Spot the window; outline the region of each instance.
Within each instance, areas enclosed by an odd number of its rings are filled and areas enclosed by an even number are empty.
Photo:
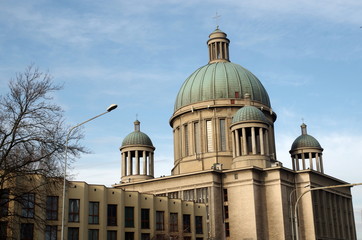
[[[22,217],[28,218],[32,218],[34,217],[35,199],[35,195],[32,193],[27,193],[23,195],[22,196]]]
[[[112,204],[108,204],[107,209],[107,225],[110,226],[117,226],[117,205]]]
[[[156,211],[156,230],[159,231],[163,231],[164,229],[164,211]]]
[[[207,203],[208,201],[208,189],[207,187],[205,188],[200,188],[196,189],[196,201],[199,203]]]
[[[151,240],[150,234],[148,233],[142,233],[141,236],[141,240]]]
[[[183,217],[183,232],[186,233],[190,233],[191,231],[191,215],[187,214],[184,214]]]
[[[223,189],[224,198],[224,202],[227,202],[228,200],[228,193],[227,189]]]
[[[57,240],[57,226],[47,225],[45,231],[45,240]]]
[[[88,220],[89,224],[98,224],[99,222],[99,202],[89,202],[89,213]]]
[[[68,230],[68,240],[79,240],[79,228],[71,227],[69,227]]]
[[[194,136],[195,148],[195,152],[196,154],[201,153],[201,149],[200,134],[199,122],[195,122],[194,125]]]
[[[69,222],[79,222],[79,218],[80,204],[80,200],[78,199],[69,199]]]
[[[5,222],[0,222],[0,239],[7,239],[7,224],[9,223]]]
[[[220,151],[226,151],[226,138],[225,123],[225,119],[220,119],[219,122],[220,126],[219,124],[220,135],[219,140],[220,138]]]
[[[113,230],[108,230],[107,233],[107,240],[117,240],[117,231]]]
[[[179,198],[178,193],[179,193],[177,190],[176,192],[172,192],[168,193],[168,198],[172,199],[176,199]]]
[[[206,128],[207,144],[207,151],[209,152],[213,152],[213,135],[212,122],[211,120],[207,120],[206,123]]]
[[[57,220],[58,218],[58,196],[47,196],[46,205],[46,219],[49,220]]]
[[[202,216],[195,216],[195,220],[196,234],[202,234],[203,232],[203,227]]]
[[[134,227],[134,207],[125,207],[125,227]]]
[[[188,126],[186,123],[184,126],[184,133],[185,149],[185,156],[188,156],[189,154],[189,146],[188,131]]]
[[[178,232],[178,214],[176,213],[170,213],[170,221],[169,219],[170,225],[170,232]]]
[[[225,233],[228,238],[230,235],[229,222],[225,222]]]
[[[150,227],[150,209],[141,209],[141,228],[144,229],[149,229]]]
[[[224,209],[225,219],[229,218],[229,215],[228,206],[224,206]]]
[[[23,223],[21,224],[20,233],[20,240],[33,240],[34,226],[32,223]]]
[[[98,240],[99,238],[99,230],[97,229],[89,229],[88,232],[88,240]]]
[[[191,237],[185,237],[187,236],[183,237],[183,240],[191,240]]]
[[[192,189],[190,190],[184,190],[183,193],[183,200],[189,201],[193,201],[194,199],[194,190]]]
[[[3,217],[7,216],[8,214],[9,197],[9,189],[1,189],[0,192],[0,218]]]
[[[134,232],[125,232],[125,240],[134,240]]]

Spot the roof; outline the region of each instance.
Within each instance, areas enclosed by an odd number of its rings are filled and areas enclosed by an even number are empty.
[[[153,147],[152,141],[151,140],[148,136],[148,135],[140,131],[140,123],[137,119],[134,123],[134,132],[131,133],[126,136],[122,142],[121,148],[127,146],[141,145],[146,146],[144,145]]]
[[[268,123],[268,121],[264,114],[263,115],[262,111],[257,108],[253,106],[244,106],[235,113],[233,117],[232,124],[240,122],[249,121],[260,121],[266,123]]]

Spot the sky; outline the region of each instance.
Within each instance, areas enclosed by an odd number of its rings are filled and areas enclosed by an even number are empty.
[[[228,34],[230,41],[230,60],[245,67],[258,77],[268,92],[272,106],[278,117],[275,126],[277,158],[286,167],[291,168],[290,149],[292,142],[301,134],[300,126],[303,121],[308,125],[308,133],[316,138],[324,149],[323,154],[325,173],[351,183],[362,183],[362,112],[361,108],[362,74],[362,1],[354,0],[301,0],[297,1],[281,0],[270,1],[264,0],[237,0],[211,1],[189,0],[136,0],[132,1],[102,0],[65,0],[61,1],[41,0],[24,1],[16,0],[0,0],[0,94],[6,93],[8,81],[30,65],[38,66],[41,71],[51,73],[56,83],[64,84],[64,89],[54,94],[54,101],[63,107],[67,123],[73,126],[103,112],[111,104],[119,104],[117,109],[85,125],[83,129],[85,136],[82,142],[92,153],[82,156],[72,166],[73,179],[109,186],[120,181],[120,146],[124,137],[133,131],[136,118],[141,122],[141,130],[151,138],[155,147],[155,176],[169,175],[173,164],[173,138],[169,120],[173,113],[176,96],[184,80],[196,70],[208,62],[208,52],[206,42],[210,33],[219,25],[221,30]],[[362,240],[362,186],[352,189],[356,220],[359,236]]]

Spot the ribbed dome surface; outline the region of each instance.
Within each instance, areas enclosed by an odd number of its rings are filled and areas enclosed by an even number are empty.
[[[245,94],[249,93],[252,101],[257,101],[269,107],[270,107],[270,101],[266,90],[256,76],[246,69],[239,65],[229,62],[218,62],[214,63],[208,64],[198,69],[187,78],[183,84],[177,96],[175,104],[175,111],[184,106],[202,101],[222,99],[234,99],[237,91],[241,100]]]
[[[232,122],[233,124],[236,123],[246,121],[260,121],[266,123],[268,123],[268,121],[264,114],[263,115],[262,111],[257,108],[253,106],[244,106],[236,112],[233,118]]]
[[[139,131],[134,131],[125,137],[122,143],[121,147],[127,146],[130,145],[142,145],[153,146],[151,139],[144,133]]]
[[[321,148],[321,146],[317,140],[314,137],[307,134],[306,134],[298,137],[293,143],[291,147],[291,150],[294,150],[298,148],[305,148],[303,147],[310,148]]]

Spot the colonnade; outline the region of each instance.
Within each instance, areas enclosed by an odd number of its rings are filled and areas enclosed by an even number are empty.
[[[144,175],[153,176],[154,174],[154,154],[152,151],[142,150],[131,150],[129,151],[122,151],[122,178],[127,176],[138,175]]]
[[[298,153],[292,154],[292,158],[293,170],[297,171],[299,170],[303,170],[310,169],[315,170],[319,172],[324,173],[323,164],[322,153],[320,152],[304,152],[302,153]],[[309,161],[309,164],[306,162]]]

